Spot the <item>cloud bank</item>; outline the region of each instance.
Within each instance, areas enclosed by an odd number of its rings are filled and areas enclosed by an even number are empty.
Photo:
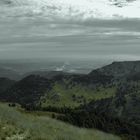
[[[45,18],[56,18],[69,19],[73,18],[77,19],[81,19],[83,20],[96,18],[103,19],[110,19],[131,18],[140,18],[140,0],[23,0],[3,0],[0,4],[0,16],[3,17],[10,17],[14,16],[19,17],[25,16],[23,17],[40,16],[41,16]]]

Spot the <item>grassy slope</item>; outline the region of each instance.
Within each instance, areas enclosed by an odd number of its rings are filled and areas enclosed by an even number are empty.
[[[93,89],[85,87],[80,85],[76,85],[71,87],[67,87],[64,83],[64,85],[57,83],[56,82],[51,91],[45,95],[46,96],[41,97],[41,105],[42,107],[46,107],[50,105],[51,106],[61,107],[66,106],[73,107],[80,106],[78,105],[85,103],[83,102],[88,102],[92,100],[97,100],[105,98],[108,98],[114,96],[115,94],[116,89],[114,87],[108,88],[98,87],[98,89]]]
[[[80,128],[75,127],[65,123],[43,116],[36,116],[32,114],[24,113],[19,112],[16,108],[9,107],[7,104],[0,103],[0,140],[4,140],[6,137],[6,140],[29,140],[27,139],[34,140],[79,140],[77,139],[84,140],[120,140],[120,138],[111,134],[109,134],[96,130],[93,129],[91,130]]]

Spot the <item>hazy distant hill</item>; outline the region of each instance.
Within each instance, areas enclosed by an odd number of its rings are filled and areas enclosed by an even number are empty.
[[[73,75],[70,73],[66,73],[62,71],[31,71],[33,72],[26,73],[22,76],[25,77],[31,75],[38,75],[46,78],[51,79],[56,76],[59,75]]]
[[[14,70],[1,67],[0,68],[0,77],[3,77],[12,79],[16,80],[20,78],[21,76],[18,72],[14,71]]]

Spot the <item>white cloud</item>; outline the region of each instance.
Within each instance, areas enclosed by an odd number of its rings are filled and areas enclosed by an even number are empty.
[[[12,5],[9,7],[6,6],[5,8],[0,7],[1,16],[4,12],[9,16],[9,15],[14,16],[39,16],[54,17],[67,18],[65,19],[72,18],[79,18],[83,19],[96,18],[110,19],[111,18],[140,18],[140,0],[130,2],[126,2],[126,0],[118,0],[119,6],[114,5],[114,0],[23,0],[11,0],[11,3],[7,3]]]

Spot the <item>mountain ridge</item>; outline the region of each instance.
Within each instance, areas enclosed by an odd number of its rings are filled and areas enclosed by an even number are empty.
[[[140,71],[140,61],[120,61],[122,62],[117,61],[115,62],[114,62],[101,68],[97,69],[99,71],[104,73],[108,75],[113,75],[115,77],[120,77],[124,75],[126,76],[127,75],[132,73],[136,73]]]
[[[58,96],[58,92],[63,93],[63,89],[65,92],[63,96],[67,95],[66,94],[67,90],[70,90],[70,95],[73,96],[73,94],[76,94],[76,89],[80,95],[80,89],[82,89],[84,94],[84,98],[86,95],[86,90],[93,94],[90,95],[94,95],[91,90],[98,93],[98,89],[101,89],[102,93],[106,88],[109,89],[110,87],[115,89],[116,84],[117,86],[124,82],[129,79],[129,81],[134,81],[136,76],[135,75],[139,74],[140,70],[140,61],[128,61],[126,62],[114,62],[111,64],[98,69],[92,71],[88,74],[69,74],[61,72],[55,72],[50,76],[47,75],[52,72],[48,72],[46,77],[40,75],[36,75],[32,74],[18,81],[13,85],[12,86],[7,88],[7,90],[4,94],[7,99],[6,100],[16,101],[20,100],[19,103],[23,104],[23,105],[31,103],[32,104],[36,103],[36,101],[40,101],[38,103],[40,102],[42,96],[46,95],[51,92],[53,91],[54,92],[54,96]],[[55,91],[52,90],[54,90],[55,87]],[[62,96],[58,97],[59,98]]]

